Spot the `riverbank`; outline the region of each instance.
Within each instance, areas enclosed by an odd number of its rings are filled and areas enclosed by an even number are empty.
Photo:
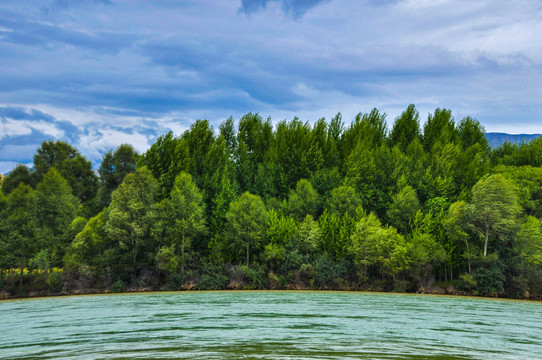
[[[137,293],[176,292],[183,291],[190,292],[215,291],[293,291],[313,291],[354,293],[359,292],[379,294],[383,293],[392,294],[408,294],[431,295],[467,297],[510,300],[542,301],[542,295],[537,295],[533,296],[527,292],[524,297],[482,296],[471,292],[459,291],[452,287],[445,288],[436,286],[429,288],[422,288],[415,292],[377,291],[371,290],[333,289],[290,288],[282,289],[271,289],[267,288],[261,289],[255,289],[245,288],[238,286],[232,286],[222,290],[210,289],[198,289],[194,286],[188,286],[179,290],[167,290],[163,288],[137,287],[132,287],[126,288],[122,291],[112,291],[112,289],[81,289],[66,291],[53,292],[46,290],[30,291],[24,294],[11,294],[5,291],[0,291],[0,301],[5,300],[11,300],[31,298],[58,297],[85,295],[118,294],[127,293]]]

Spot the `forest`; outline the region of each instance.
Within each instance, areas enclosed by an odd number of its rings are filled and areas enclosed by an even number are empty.
[[[460,294],[532,299],[542,299],[542,137],[520,144],[505,143],[496,149],[489,146],[483,125],[469,116],[456,122],[449,109],[437,109],[422,123],[415,105],[409,105],[388,127],[386,114],[374,109],[346,123],[340,113],[331,119],[312,122],[296,119],[273,122],[251,112],[237,120],[229,117],[215,130],[208,120],[197,120],[182,134],[165,133],[142,155],[127,143],[105,153],[96,175],[91,162],[70,144],[56,140],[44,141],[34,155],[32,168],[20,164],[2,180],[0,196],[0,297],[79,293],[163,290],[234,289],[327,289]]]

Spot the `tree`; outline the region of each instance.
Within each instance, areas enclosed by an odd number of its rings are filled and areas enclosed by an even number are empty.
[[[361,201],[354,188],[344,185],[336,188],[332,190],[329,198],[326,203],[326,209],[331,213],[336,215],[340,217],[346,214],[350,215],[351,217],[355,216],[357,208],[361,205]]]
[[[163,220],[166,224],[165,236],[171,241],[173,248],[180,250],[180,256],[181,270],[183,270],[189,257],[187,251],[190,249],[193,239],[205,233],[207,229],[205,224],[203,196],[192,180],[191,175],[182,171],[177,177],[169,198],[163,201],[165,218]]]
[[[17,164],[15,168],[5,177],[1,183],[1,188],[5,195],[9,195],[18,185],[22,183],[33,187],[35,184],[35,179],[31,172],[26,165],[21,164]]]
[[[472,253],[469,244],[469,234],[466,232],[468,221],[465,210],[467,205],[464,201],[459,201],[451,204],[446,215],[442,220],[447,237],[455,241],[464,241],[466,246],[465,254],[468,261],[468,271],[470,276],[472,270],[471,263]]]
[[[410,245],[403,236],[397,233],[397,230],[392,227],[383,227],[381,223],[373,212],[367,216],[362,217],[356,222],[354,230],[351,235],[351,243],[348,249],[349,253],[353,256],[356,263],[363,268],[366,277],[368,266],[376,266],[382,274],[390,275],[394,278],[402,271],[408,269],[411,261],[409,257],[410,249]]]
[[[476,144],[480,144],[482,149],[487,154],[489,152],[490,148],[487,138],[485,134],[485,129],[479,122],[479,121],[470,117],[464,117],[460,122],[458,126],[458,134],[459,142],[463,149],[464,150],[468,149]]]
[[[423,135],[423,143],[426,151],[430,151],[436,143],[447,144],[456,140],[457,136],[457,132],[455,128],[455,124],[450,110],[437,108],[433,115],[429,114],[428,120],[424,126]]]
[[[410,228],[410,223],[416,213],[421,207],[415,190],[411,186],[407,185],[397,194],[393,197],[393,201],[389,208],[387,214],[390,224],[398,229],[402,233],[404,234],[408,232]]]
[[[150,172],[146,167],[142,167],[135,172],[126,176],[123,182],[112,194],[112,200],[109,209],[109,216],[105,228],[106,233],[113,239],[118,239],[120,246],[125,249],[129,249],[132,253],[132,276],[135,277],[136,273],[136,263],[139,247],[145,244],[150,238],[150,231],[153,221],[153,205],[158,194],[158,184]]]
[[[420,139],[420,133],[419,114],[414,105],[410,104],[404,112],[397,118],[389,135],[389,142],[391,147],[398,146],[403,151],[405,151],[409,144],[417,138]]]
[[[158,182],[160,187],[160,193],[162,199],[168,197],[174,184],[175,178],[181,171],[188,171],[190,166],[190,158],[188,146],[185,141],[177,137],[174,137],[171,131],[166,134],[159,137],[155,143],[150,147],[140,159],[138,163],[138,167],[147,167]]]
[[[82,202],[86,202],[94,197],[96,193],[98,180],[92,169],[92,164],[75,149],[70,145],[64,142],[51,140],[43,142],[33,159],[34,167],[38,180],[41,180],[51,167],[55,167],[62,177],[66,179],[69,185],[73,190],[73,194],[77,196]]]
[[[72,190],[68,183],[54,167],[51,167],[43,177],[36,190],[37,202],[37,218],[39,225],[39,235],[43,242],[42,246],[49,249],[53,260],[53,264],[58,264],[64,255],[66,249],[73,239],[70,236],[70,225],[75,217],[79,207],[79,199],[72,194]]]
[[[71,246],[71,252],[77,256],[79,262],[85,261],[88,263],[93,263],[94,257],[100,254],[105,250],[109,240],[105,231],[105,226],[107,219],[106,213],[102,211],[95,216],[89,219],[86,223],[82,231],[77,234],[74,239]]]
[[[300,223],[299,228],[298,235],[299,239],[297,248],[298,247],[300,251],[306,254],[312,253],[317,250],[321,240],[322,232],[319,225],[317,221],[315,221],[311,215],[307,215],[304,220]]]
[[[99,170],[100,178],[99,200],[101,208],[108,206],[111,200],[111,194],[122,182],[127,174],[134,172],[140,156],[136,150],[130,144],[122,144],[114,151],[110,150],[103,155]]]
[[[259,196],[245,192],[236,200],[232,202],[226,216],[227,221],[225,230],[227,239],[229,240],[238,261],[242,253],[246,253],[246,265],[250,265],[250,254],[256,252],[260,249],[265,232],[266,225],[267,213],[263,202]]]
[[[14,260],[19,260],[20,276],[20,286],[22,286],[23,276],[23,270],[28,259],[32,258],[39,248],[37,240],[36,201],[37,201],[35,191],[27,185],[19,184],[19,186],[11,192],[7,199],[6,216],[0,220],[0,229],[5,241],[6,253]]]
[[[291,191],[288,201],[288,212],[300,221],[308,215],[315,217],[318,211],[319,205],[319,198],[318,194],[309,181],[305,179],[300,179],[296,185],[296,189]]]
[[[479,181],[472,189],[472,202],[467,207],[468,217],[475,230],[484,238],[484,245],[483,256],[487,256],[488,243],[490,236],[494,236],[498,238],[502,238],[517,225],[517,218],[521,211],[513,185],[509,182],[500,174],[495,174]]]

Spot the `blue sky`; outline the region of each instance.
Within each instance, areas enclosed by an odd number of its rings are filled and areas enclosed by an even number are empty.
[[[470,1],[454,0],[189,0],[185,1],[57,0],[40,1],[10,0],[0,2],[0,174],[9,171],[17,162],[30,163],[35,151],[42,141],[52,139],[68,141],[96,164],[105,151],[127,142],[144,152],[160,134],[171,130],[178,135],[197,119],[209,119],[215,127],[230,116],[237,118],[249,112],[257,112],[276,121],[296,117],[312,122],[322,117],[330,118],[340,111],[347,123],[359,112],[368,112],[374,107],[387,114],[389,125],[411,103],[415,104],[423,119],[437,107],[450,108],[457,121],[467,115],[477,118],[487,130],[514,133],[542,133],[542,2],[536,0],[512,1],[488,0]]]

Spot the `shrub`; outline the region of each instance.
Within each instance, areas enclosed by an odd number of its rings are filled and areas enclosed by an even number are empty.
[[[126,287],[123,281],[121,280],[117,280],[117,281],[113,283],[111,287],[111,291],[114,293],[120,293],[124,292]]]
[[[50,273],[49,273],[46,280],[47,285],[49,290],[54,292],[58,292],[62,290],[63,284],[63,280],[62,275],[58,272],[54,271]]]

